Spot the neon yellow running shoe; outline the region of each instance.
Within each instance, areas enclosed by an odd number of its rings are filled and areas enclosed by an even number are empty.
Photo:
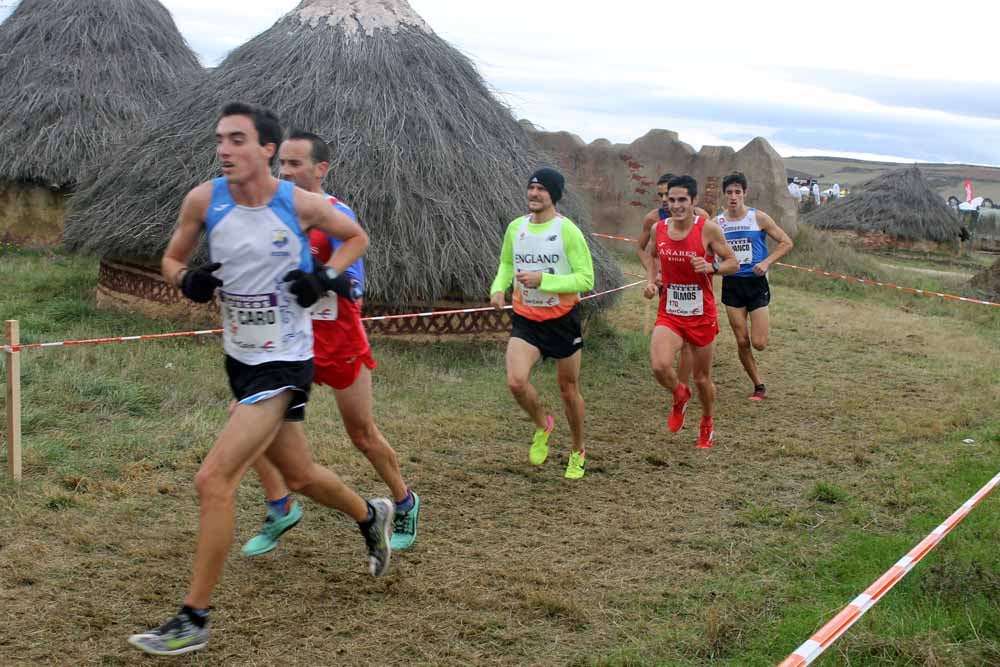
[[[548,454],[548,442],[549,436],[554,428],[554,418],[550,415],[546,415],[546,427],[542,429],[536,429],[529,452],[529,462],[533,465],[540,466],[546,461]]]
[[[585,473],[585,451],[576,452],[574,450],[570,455],[569,461],[564,475],[566,479],[577,480],[583,478]]]

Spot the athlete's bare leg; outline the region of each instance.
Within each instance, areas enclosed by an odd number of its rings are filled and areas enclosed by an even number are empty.
[[[689,343],[685,342],[680,352],[677,365],[677,374],[679,382],[686,385],[690,385],[690,379],[693,366],[694,365],[692,351],[692,347]]]
[[[686,346],[683,340],[677,333],[665,326],[658,326],[654,328],[651,340],[650,349],[651,366],[653,374],[660,385],[672,393],[675,393],[680,382],[678,375],[673,366],[675,356]]]
[[[751,326],[750,337],[753,348],[758,351],[764,351],[767,347],[769,343],[770,324],[769,319],[769,307],[762,307],[749,313],[749,317]]]
[[[366,501],[349,487],[344,484],[334,472],[314,462],[305,434],[303,422],[284,422],[266,451],[267,458],[277,467],[291,491],[305,495],[320,504],[341,511],[360,523],[368,519],[368,507]]]
[[[541,358],[540,350],[521,339],[517,338],[510,338],[506,354],[507,383],[510,390],[515,399],[534,422],[537,428],[546,429],[545,413],[536,390],[530,382],[530,376],[532,368]]]
[[[266,500],[271,502],[279,500],[288,496],[290,492],[278,468],[268,460],[266,456],[260,455],[256,460],[252,466],[259,478],[262,487],[264,491]]]
[[[727,315],[737,343],[739,357],[744,369],[755,387],[763,384],[757,363],[753,354],[753,350],[763,351],[767,348],[769,337],[769,316],[767,307],[758,309],[749,314],[750,329],[747,328],[748,315],[746,308],[735,308],[727,306]]]
[[[716,393],[716,389],[711,377],[711,373],[716,343],[714,341],[705,347],[692,347],[693,370],[694,382],[697,387],[700,401],[702,408],[703,418],[709,418],[714,417],[714,408]]]
[[[581,393],[579,385],[582,356],[582,350],[578,350],[575,354],[563,359],[556,360],[557,378],[566,415],[570,427],[573,451],[579,452],[584,450],[584,437],[585,403]]]
[[[287,392],[255,405],[240,405],[236,407],[203,463],[195,478],[195,487],[199,495],[200,509],[199,533],[190,590],[184,603],[195,609],[209,609],[211,595],[220,578],[233,538],[235,519],[234,513],[235,493],[241,479],[254,460],[258,458],[282,427],[284,417],[292,397]]]
[[[341,417],[348,435],[354,445],[371,463],[381,478],[388,486],[397,504],[407,498],[408,489],[403,480],[397,455],[374,422],[372,376],[368,367],[362,367],[359,377],[349,388],[335,391],[335,397]]]

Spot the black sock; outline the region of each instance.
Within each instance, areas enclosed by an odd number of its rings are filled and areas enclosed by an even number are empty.
[[[373,507],[370,502],[366,501],[367,511],[368,512],[367,517],[364,521],[359,522],[359,526],[363,529],[370,527],[373,522],[375,518],[375,511]]]
[[[200,628],[204,628],[208,624],[209,609],[195,609],[185,604],[181,610],[181,614],[187,616],[191,623]]]
[[[755,390],[762,391],[764,391],[766,388],[764,384],[758,384],[760,385],[755,385]]]

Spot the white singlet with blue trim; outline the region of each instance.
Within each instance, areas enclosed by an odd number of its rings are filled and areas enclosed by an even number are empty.
[[[769,252],[767,241],[767,233],[760,228],[757,219],[757,211],[753,208],[749,208],[746,215],[743,219],[734,221],[727,219],[724,212],[717,216],[716,221],[724,233],[727,241],[733,250],[740,264],[740,270],[731,277],[754,277],[753,267],[768,258]]]
[[[283,279],[288,272],[297,269],[308,272],[313,268],[308,238],[301,228],[294,208],[294,183],[281,181],[274,197],[267,206],[255,208],[237,205],[232,197],[226,179],[218,178],[213,181],[213,194],[206,221],[211,261],[223,264],[215,273],[223,282],[220,294],[224,330],[223,339],[225,354],[245,364],[254,365],[276,361],[304,361],[313,358],[312,324],[309,310],[298,305]]]

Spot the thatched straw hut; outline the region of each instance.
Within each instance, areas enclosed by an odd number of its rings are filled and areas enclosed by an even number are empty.
[[[900,247],[929,249],[943,243],[957,243],[961,232],[961,223],[956,215],[934,190],[916,166],[884,174],[854,189],[849,197],[831,201],[805,215],[804,221],[819,229],[844,231],[867,247]]]
[[[204,72],[178,31],[168,10],[155,0],[22,0],[0,27],[0,237],[14,241],[52,242],[61,234],[66,198],[89,165],[106,159],[109,143],[132,131],[167,102],[179,88]]]
[[[191,88],[113,163],[86,182],[75,199],[65,241],[70,249],[151,263],[163,253],[184,194],[198,182],[217,175],[213,131],[219,110],[226,101],[241,100],[274,108],[286,126],[313,130],[331,142],[335,156],[327,187],[354,207],[373,238],[368,254],[368,301],[399,309],[455,301],[484,302],[507,222],[525,211],[526,179],[538,165],[549,162],[507,110],[492,94],[471,62],[437,35],[404,0],[305,0],[268,30],[231,53],[207,80]],[[607,252],[597,243],[593,245],[598,290],[620,284],[621,274]],[[571,194],[560,208],[586,230],[589,222],[578,197]]]

